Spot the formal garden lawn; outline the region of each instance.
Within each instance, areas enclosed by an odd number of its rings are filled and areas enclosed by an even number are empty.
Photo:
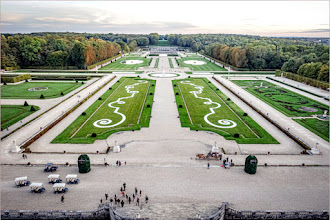
[[[172,81],[181,123],[181,127],[190,127],[191,130],[205,130],[217,133],[229,140],[234,140],[238,143],[243,144],[274,144],[278,142],[250,117],[246,114],[233,102],[211,83],[205,78],[193,78],[195,79],[175,80]]]
[[[136,70],[140,67],[145,67],[150,65],[152,59],[151,58],[137,57],[123,57],[99,69],[100,70]],[[123,61],[127,62],[131,60],[139,60],[143,61],[142,63],[134,64],[128,64],[122,63]]]
[[[205,59],[198,56],[199,57],[195,57],[195,56],[193,57],[188,57],[177,59],[177,61],[180,67],[189,67],[191,70],[196,71],[226,71],[226,69],[219,66]],[[187,64],[183,61],[191,61],[189,60],[205,62],[205,64],[203,65],[199,65]]]
[[[150,46],[173,46],[167,41],[169,40],[160,40],[156,43],[158,44],[152,45]]]
[[[258,98],[284,114],[291,117],[297,116],[301,117],[306,116],[310,116],[316,114],[323,114],[325,110],[329,110],[329,107],[323,104],[316,101],[283,88],[266,81],[258,80],[233,80],[234,83],[240,86]],[[260,88],[261,82],[263,87]]]
[[[297,122],[314,133],[326,140],[329,141],[329,121],[322,121],[318,119],[314,118],[308,118],[304,119],[295,119],[293,120]]]
[[[85,115],[81,115],[58,136],[51,143],[92,143],[97,139],[105,139],[115,132],[127,130],[138,130],[142,127],[149,127],[150,118],[156,81],[137,78],[130,78],[126,77],[119,80],[85,111]]]
[[[15,105],[1,105],[1,129],[4,129],[14,124],[28,116],[38,110],[39,110],[39,107],[37,106],[33,106],[35,110],[36,111],[31,111],[31,106]]]
[[[43,94],[45,99],[52,98],[56,98],[62,96],[61,92],[65,95],[81,86],[81,82],[75,83],[77,82],[25,82],[20,84],[12,85],[2,85],[1,88],[1,98],[6,99],[39,99],[41,95],[42,94]],[[40,91],[28,91],[30,90],[28,89],[33,90],[33,88],[40,88],[42,87],[46,87]]]

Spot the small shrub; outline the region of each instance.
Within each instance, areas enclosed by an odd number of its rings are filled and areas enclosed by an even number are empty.
[[[29,82],[26,78],[25,82]]]
[[[217,87],[216,90],[219,90]]]
[[[6,81],[5,83],[4,81],[3,85],[7,85]]]
[[[248,114],[246,113],[244,113],[243,116],[248,116]]]
[[[84,84],[83,80],[81,83],[82,84]]]
[[[76,83],[78,83],[78,80],[76,80]]]
[[[176,84],[175,84],[172,86],[176,87]]]
[[[152,87],[154,87],[154,84],[152,84]]]
[[[99,97],[98,100],[102,100],[102,97]]]
[[[150,93],[150,95],[153,95],[153,93]]]
[[[179,104],[179,108],[182,108],[184,106],[180,105]]]
[[[91,137],[96,137],[98,135],[96,133],[92,133]]]
[[[137,77],[140,78],[139,74]]]
[[[61,96],[65,95],[63,94],[65,93],[61,92]]]
[[[227,101],[231,101],[231,99],[229,98],[227,98]]]
[[[190,78],[190,76],[187,77]]]
[[[179,95],[179,93],[176,93],[176,95]]]
[[[82,115],[86,115],[86,112],[83,112]]]
[[[238,132],[237,134],[236,132],[234,135],[235,138],[238,138],[239,136]]]
[[[111,87],[108,89],[111,90],[113,88]]]
[[[148,108],[152,107],[148,104],[147,107]]]
[[[29,106],[29,105],[26,100],[24,103],[24,106]]]
[[[208,83],[211,83],[209,80]]]
[[[31,106],[30,111],[35,111],[37,110],[33,107],[35,106]]]
[[[45,98],[43,94],[41,94],[40,97],[41,99]]]

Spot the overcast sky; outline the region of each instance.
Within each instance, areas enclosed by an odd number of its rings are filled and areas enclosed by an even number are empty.
[[[329,37],[329,1],[204,1],[79,1],[23,1],[1,0],[1,33],[24,33],[49,31],[54,32],[60,31],[102,33],[149,33],[156,32],[160,34],[181,33],[211,33],[244,34],[267,36],[290,36],[313,37]]]

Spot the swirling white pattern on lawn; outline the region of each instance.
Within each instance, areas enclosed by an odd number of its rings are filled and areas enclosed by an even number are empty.
[[[108,106],[111,108],[115,108],[114,113],[120,115],[122,118],[119,122],[115,124],[111,124],[113,121],[110,119],[102,119],[98,120],[93,123],[94,126],[100,128],[109,128],[117,126],[121,124],[126,120],[126,116],[118,111],[119,111],[120,107],[116,107],[112,105],[115,104],[125,104],[125,102],[121,100],[126,99],[133,98],[136,93],[139,93],[139,91],[131,91],[131,89],[132,89],[137,85],[148,83],[148,81],[140,80],[137,81],[139,82],[132,85],[129,85],[125,86],[126,92],[130,94],[131,94],[131,96],[118,98],[117,100],[108,104]]]
[[[210,113],[206,114],[204,117],[204,121],[212,126],[219,128],[233,128],[237,126],[237,123],[231,120],[226,119],[222,119],[218,120],[218,122],[220,125],[215,124],[209,121],[208,118],[209,116],[215,114],[215,111],[213,110],[220,108],[221,106],[222,105],[218,103],[213,101],[209,98],[207,98],[199,97],[198,94],[201,94],[203,91],[204,87],[202,86],[198,86],[192,83],[190,82],[192,81],[181,81],[182,84],[187,84],[193,86],[194,86],[195,89],[198,89],[198,91],[189,91],[197,98],[207,100],[204,104],[207,105],[215,104],[217,106],[215,107],[210,107]]]

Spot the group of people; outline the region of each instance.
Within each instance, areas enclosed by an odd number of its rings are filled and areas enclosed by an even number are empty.
[[[113,199],[111,198],[110,197],[109,202],[112,204],[114,201],[114,205],[119,205],[122,207],[124,207],[125,203],[125,197],[126,199],[126,203],[130,204],[135,202],[135,203],[138,207],[140,204],[140,200],[142,196],[142,190],[140,190],[138,191],[137,187],[135,187],[135,191],[132,195],[132,197],[127,194],[126,191],[126,183],[123,183],[123,185],[120,189],[121,193],[123,198],[121,199],[118,198],[116,194],[115,194]],[[145,203],[147,204],[149,199],[147,195],[145,197]],[[106,201],[108,200],[109,196],[106,192],[105,194],[105,197]],[[101,198],[100,202],[102,203],[103,201]]]
[[[120,167],[121,165],[121,161],[116,160],[118,161],[116,161],[116,166]],[[124,163],[126,166],[126,161]]]
[[[226,168],[224,169],[231,168],[229,167],[234,165],[232,158],[229,163],[229,157],[227,157],[227,158],[223,160],[222,167]],[[211,168],[210,167],[210,163],[207,164],[207,169]],[[220,161],[222,159],[222,155],[220,153]]]

